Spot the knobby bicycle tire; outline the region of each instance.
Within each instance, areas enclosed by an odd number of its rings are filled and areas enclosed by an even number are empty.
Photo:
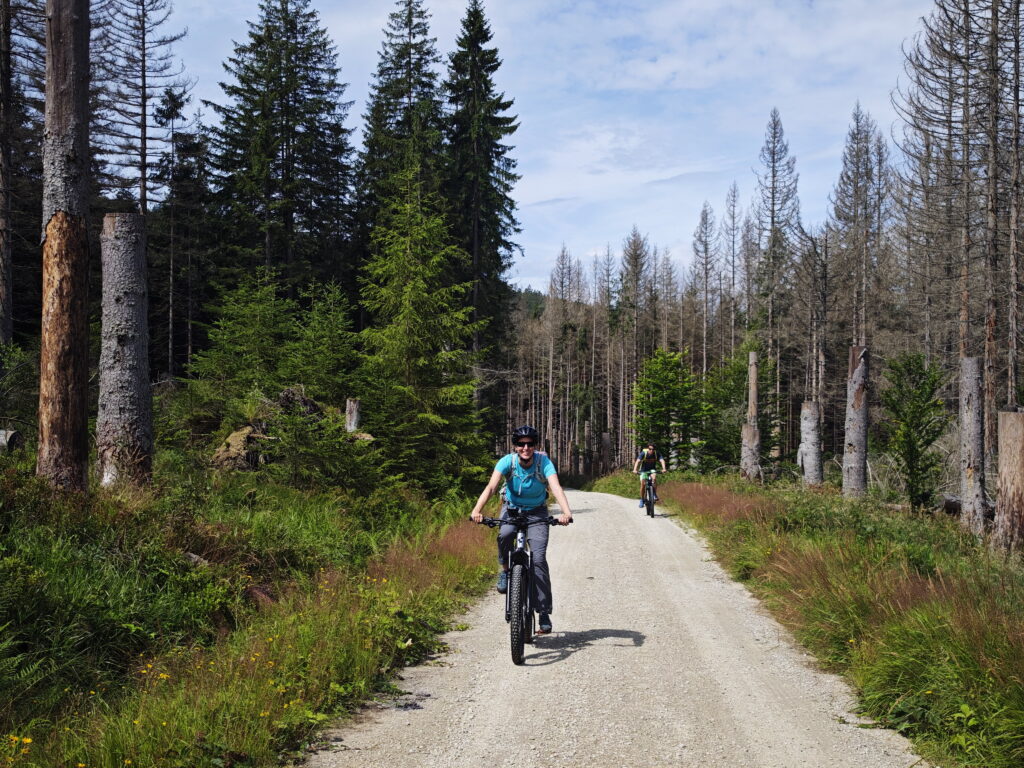
[[[647,513],[649,517],[654,517],[654,491],[649,479],[646,486],[644,499]]]
[[[509,592],[511,612],[510,623],[510,634],[512,659],[514,664],[521,665],[524,661],[524,647],[526,632],[526,616],[525,569],[523,565],[517,563],[511,570],[509,582]]]

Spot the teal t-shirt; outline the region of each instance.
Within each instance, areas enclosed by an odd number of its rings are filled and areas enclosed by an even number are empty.
[[[524,468],[515,454],[508,454],[497,462],[495,470],[507,478],[507,499],[510,504],[528,509],[541,506],[545,503],[547,490],[545,483],[536,477],[536,469],[544,479],[557,474],[554,464],[546,455],[535,454],[530,466]]]

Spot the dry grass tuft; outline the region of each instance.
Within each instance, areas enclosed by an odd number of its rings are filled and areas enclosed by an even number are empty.
[[[661,494],[693,514],[714,518],[721,523],[729,523],[742,520],[750,520],[764,522],[779,513],[778,503],[767,499],[740,495],[723,488],[697,483],[666,484]]]
[[[473,567],[485,565],[492,551],[486,544],[488,529],[466,521],[452,525],[441,536],[426,543],[396,543],[381,557],[370,563],[367,574],[372,578],[391,578],[399,580],[410,589],[420,590],[437,583],[449,569],[449,564],[454,561]]]

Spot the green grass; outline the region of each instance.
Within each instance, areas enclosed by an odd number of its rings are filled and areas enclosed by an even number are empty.
[[[963,533],[955,520],[894,510],[873,501],[849,502],[828,491],[810,492],[788,485],[754,488],[732,477],[685,483],[670,475],[660,487],[661,498],[679,509],[705,536],[722,564],[765,602],[825,666],[845,674],[859,692],[863,712],[912,738],[923,755],[942,765],[1002,768],[1024,765],[1024,593],[1024,572],[1019,558],[997,559]],[[598,481],[594,489],[633,497],[635,478],[624,473]]]
[[[100,491],[87,496],[56,495],[34,477],[27,457],[0,458],[0,736],[0,766],[123,766],[264,766],[275,765],[327,719],[385,685],[393,669],[430,651],[462,597],[473,592],[493,559],[493,543],[479,528],[452,524],[468,513],[468,501],[455,495],[433,503],[398,486],[359,494],[337,490],[300,490],[280,485],[263,473],[212,473],[177,456],[174,471],[165,473],[150,491]]]
[[[418,543],[393,546],[364,573],[322,571],[311,594],[294,594],[269,608],[223,642],[208,649],[180,649],[162,657],[140,656],[133,666],[134,690],[113,702],[81,691],[77,704],[80,714],[71,730],[37,731],[29,753],[14,764],[28,766],[79,765],[101,768],[121,768],[132,765],[202,768],[218,766],[272,766],[287,758],[323,723],[385,686],[393,669],[422,658],[438,647],[437,634],[447,628],[450,615],[462,606],[461,597],[479,589],[484,572],[490,573],[493,543],[479,529],[464,523],[431,534]]]

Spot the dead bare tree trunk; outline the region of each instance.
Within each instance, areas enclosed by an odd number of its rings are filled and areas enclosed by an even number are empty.
[[[86,220],[88,200],[89,44],[89,0],[46,0],[46,85],[43,148],[43,247],[42,326],[40,360],[39,439],[37,473],[57,487],[82,491],[87,488],[88,437],[87,424],[88,342],[88,245]]]
[[[799,453],[800,462],[803,469],[803,480],[805,485],[813,487],[820,486],[823,482],[823,470],[821,456],[820,418],[818,402],[811,400],[807,400],[802,403],[801,414],[801,443]]]
[[[868,388],[868,349],[862,346],[852,346],[850,350],[847,389],[847,404],[845,426],[845,448],[843,464],[843,496],[851,498],[865,495],[867,488]]]
[[[984,535],[986,503],[985,482],[985,469],[984,412],[982,392],[982,368],[978,357],[961,358],[961,369],[959,401],[960,435],[960,469],[961,523],[963,527],[979,538]]]
[[[1024,412],[999,412],[998,417],[998,495],[991,547],[1007,553],[1020,549],[1024,538]]]
[[[756,351],[750,351],[748,359],[748,405],[746,421],[742,426],[741,435],[741,451],[740,464],[741,474],[744,478],[752,480],[761,478],[760,459],[760,437],[758,425],[758,363]]]
[[[986,129],[986,182],[985,186],[986,210],[984,245],[985,327],[984,358],[984,445],[986,458],[992,458],[996,448],[996,358],[998,354],[996,339],[997,309],[996,283],[999,264],[998,226],[1000,174],[999,156],[1001,152],[998,109],[989,108]],[[990,17],[985,74],[988,103],[994,105],[999,104],[1002,75],[999,53],[1000,21],[998,1],[989,4]]]
[[[98,467],[101,485],[108,486],[120,480],[141,484],[148,482],[152,471],[153,434],[147,322],[148,310],[145,219],[141,214],[118,213],[105,215],[101,237],[101,254],[103,283],[102,334],[99,374],[99,400],[96,429]]]
[[[1020,87],[1021,83],[1020,62],[1021,47],[1020,40],[1020,0],[1012,0],[1010,8],[1011,29],[1013,41],[1011,90],[1012,94],[1011,103],[1012,127],[1010,144],[1011,172],[1008,231],[1008,280],[1009,284],[1008,307],[1007,380],[1007,404],[1012,407],[1017,405],[1017,394],[1019,286],[1018,243],[1019,212],[1021,191],[1020,102]]]
[[[0,344],[10,344],[13,335],[12,312],[12,257],[13,243],[11,225],[12,150],[12,70],[11,47],[12,13],[10,0],[0,0]]]

